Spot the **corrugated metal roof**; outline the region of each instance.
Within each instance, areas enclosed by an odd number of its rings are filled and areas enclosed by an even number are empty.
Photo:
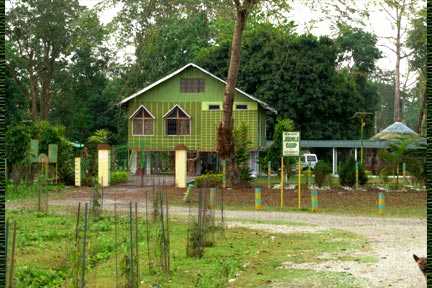
[[[362,140],[301,140],[299,145],[304,148],[362,148]],[[379,141],[363,140],[363,148],[384,148],[389,145],[388,141]]]
[[[420,137],[416,132],[403,123],[401,122],[394,122],[393,124],[389,125],[389,126],[378,133],[371,138],[373,140],[387,140],[396,139],[402,137],[410,136],[414,138]]]
[[[300,140],[300,148],[362,148],[362,140]],[[363,148],[369,148],[382,149],[387,147],[395,141],[375,140],[363,140]],[[422,145],[426,145],[426,139],[420,138],[419,140],[408,146],[411,148],[418,147]],[[266,148],[272,145],[273,141],[267,141]]]

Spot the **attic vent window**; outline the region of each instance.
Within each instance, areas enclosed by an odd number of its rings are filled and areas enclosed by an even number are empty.
[[[169,112],[164,115],[166,123],[166,134],[169,135],[190,135],[191,133],[191,121],[190,117],[184,110],[177,106],[173,107]]]
[[[154,117],[144,106],[142,106],[131,116],[132,120],[132,135],[136,136],[149,135],[153,135]]]
[[[220,105],[216,104],[209,104],[208,106],[208,110],[211,111],[217,111],[221,110],[220,107]]]
[[[181,79],[180,82],[180,89],[182,93],[197,93],[204,92],[205,88],[205,84],[204,79],[195,79],[189,78],[187,79]]]
[[[244,104],[236,104],[236,110],[246,110],[248,109],[248,105]]]

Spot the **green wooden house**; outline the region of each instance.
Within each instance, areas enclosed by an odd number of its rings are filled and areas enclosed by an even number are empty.
[[[188,153],[188,172],[190,176],[217,169],[216,145],[217,127],[222,119],[223,109],[223,95],[226,82],[197,65],[190,63],[139,91],[121,101],[120,105],[126,107],[129,116],[128,125],[128,145],[130,153],[130,162],[133,172],[139,167],[140,159],[144,157],[148,174],[153,164],[160,157],[150,157],[162,152],[173,152],[177,144],[181,144],[186,146]],[[257,170],[257,159],[258,153],[264,146],[266,142],[266,120],[268,113],[277,113],[274,109],[262,101],[236,88],[233,110],[234,124],[236,128],[243,122],[247,124],[251,144],[251,169]]]

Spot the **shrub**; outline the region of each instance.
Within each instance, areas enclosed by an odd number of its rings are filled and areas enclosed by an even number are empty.
[[[223,181],[223,174],[214,174],[208,173],[210,174],[206,174],[196,177],[195,180],[195,186],[199,188],[202,187],[219,187],[222,185]]]
[[[355,180],[356,175],[355,172],[355,162],[354,158],[350,158],[344,163],[343,163],[340,169],[339,174],[340,185],[345,186],[353,187],[355,184],[356,178]],[[359,164],[359,185],[363,185],[367,183],[367,178],[363,165]]]
[[[330,165],[326,162],[322,160],[321,160],[316,164],[314,172],[315,176],[315,183],[319,186],[317,187],[322,187],[326,181],[327,181],[328,177],[332,171]]]
[[[30,288],[37,287],[63,287],[65,279],[65,276],[64,272],[32,266],[22,266],[17,269],[16,275],[17,287],[26,287]]]
[[[115,171],[111,173],[111,183],[112,185],[120,183],[124,183],[128,181],[128,172],[126,171]]]

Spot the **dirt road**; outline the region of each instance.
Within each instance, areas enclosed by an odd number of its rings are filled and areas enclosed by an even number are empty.
[[[286,263],[282,264],[290,269],[308,269],[323,271],[346,272],[352,273],[356,277],[363,279],[368,283],[366,287],[388,287],[407,288],[412,287],[419,288],[426,287],[425,279],[412,258],[412,254],[426,255],[427,249],[426,245],[427,229],[426,219],[402,218],[357,217],[336,215],[287,212],[247,211],[234,211],[228,210],[223,214],[229,226],[239,226],[253,229],[269,231],[273,233],[310,233],[322,231],[328,229],[340,229],[359,234],[367,238],[372,248],[371,252],[363,256],[374,256],[378,259],[377,263],[364,263],[353,261],[337,261],[331,260],[318,263],[304,263],[300,264]],[[89,201],[84,197],[75,197],[71,199],[50,200],[50,205],[61,206],[75,206],[80,201]],[[187,215],[188,209],[184,207],[170,206],[170,215]],[[272,221],[281,221],[306,223],[311,225],[294,225],[272,224]],[[104,209],[113,210],[114,203],[113,199],[104,199]],[[117,200],[120,205],[126,208],[130,200]],[[146,209],[144,204],[140,204],[140,210]],[[262,221],[269,221],[269,223],[262,223]],[[256,223],[252,221],[260,221],[261,223]]]

